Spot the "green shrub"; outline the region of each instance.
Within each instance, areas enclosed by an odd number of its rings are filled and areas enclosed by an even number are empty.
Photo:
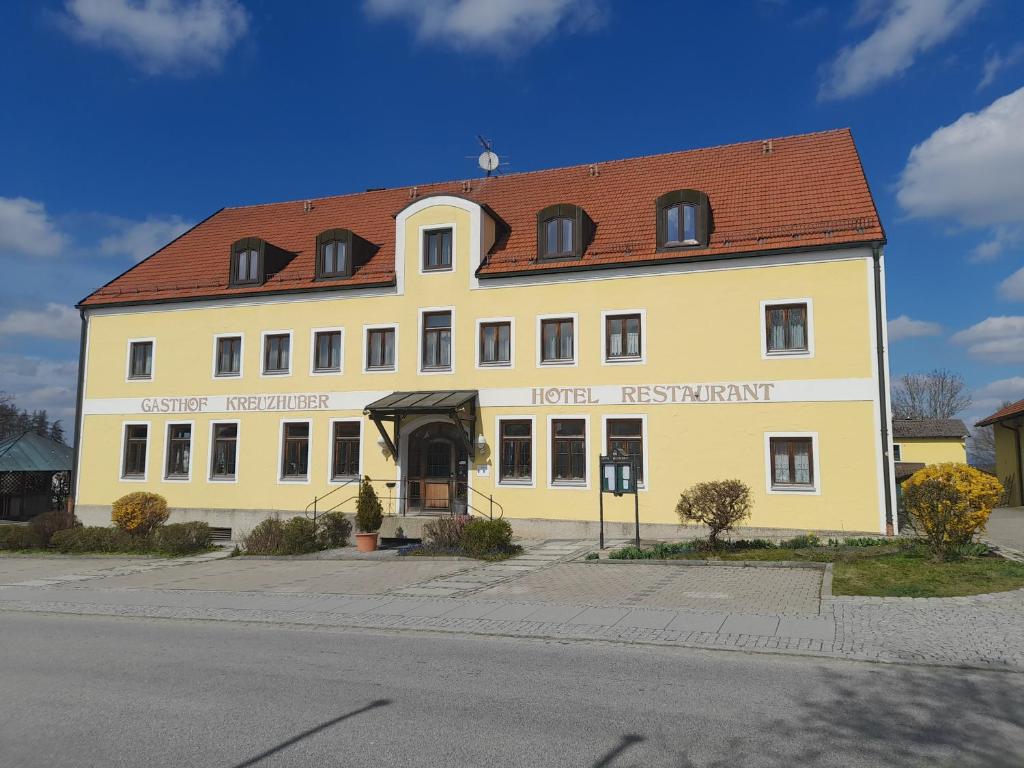
[[[766,539],[757,538],[750,540],[740,539],[729,543],[729,548],[734,549],[761,550],[774,549],[778,546],[773,542]]]
[[[821,539],[812,533],[795,536],[791,539],[781,540],[778,547],[788,549],[801,549],[817,547],[822,545]]]
[[[325,549],[343,547],[349,543],[353,523],[342,513],[338,512],[328,512],[317,517],[318,530],[317,534],[319,546]]]
[[[365,476],[361,482],[357,500],[356,521],[356,528],[363,533],[371,533],[379,530],[383,520],[383,510],[382,505],[372,485],[369,477]]]
[[[30,520],[29,527],[37,533],[40,542],[39,546],[49,546],[53,534],[59,531],[82,526],[74,514],[65,510],[58,510],[43,513]]]
[[[980,542],[968,542],[957,547],[954,552],[959,557],[983,557],[989,553],[990,548],[987,544]]]
[[[463,538],[463,531],[470,519],[466,514],[447,517],[440,517],[428,523],[423,526],[423,541],[425,545],[438,550],[457,550],[462,546]]]
[[[58,531],[51,537],[51,545],[63,553],[87,553],[91,552],[114,553],[128,553],[149,551],[152,543],[146,538],[132,536],[120,528],[101,526],[85,526]]]
[[[44,546],[40,533],[29,526],[23,525],[6,525],[0,525],[0,550],[13,550],[34,549]]]
[[[169,511],[166,500],[161,495],[147,492],[134,492],[121,497],[112,504],[112,520],[115,526],[124,531],[133,535],[144,536],[163,523],[168,519]]]
[[[651,549],[651,555],[653,559],[665,559],[673,555],[693,551],[699,546],[699,542],[695,540],[671,543],[659,542],[654,545]]]
[[[156,529],[151,536],[154,549],[162,554],[173,555],[186,555],[207,550],[212,547],[212,533],[208,524],[204,522],[188,522],[165,525]]]
[[[600,557],[597,552],[591,552],[586,555],[584,559],[589,561],[590,560],[598,560]]]
[[[879,537],[852,537],[844,539],[841,543],[842,546],[863,548],[862,547],[884,546],[891,543],[888,539]],[[839,545],[838,541],[836,544]]]
[[[631,545],[619,549],[613,550],[609,553],[609,559],[653,559],[653,550],[645,550]]]
[[[512,546],[512,528],[508,521],[501,519],[473,519],[465,524],[462,533],[462,550],[471,557],[481,557],[508,551]]]
[[[242,543],[245,554],[256,555],[271,555],[276,554],[282,549],[284,534],[284,523],[277,517],[271,517],[263,520],[254,527],[244,538]]]
[[[319,550],[317,535],[317,528],[313,521],[305,517],[293,517],[284,523],[282,533],[281,550],[275,554],[290,555],[305,554]]]
[[[681,494],[676,510],[682,524],[699,523],[709,527],[708,543],[709,549],[717,549],[719,542],[719,536],[728,531],[749,516],[752,505],[749,487],[741,481],[733,479],[698,483]]]

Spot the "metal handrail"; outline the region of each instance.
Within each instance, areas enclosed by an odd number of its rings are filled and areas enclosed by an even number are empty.
[[[309,503],[305,509],[305,515],[315,522],[318,515],[333,512],[348,503],[358,499],[358,494],[351,495],[334,503],[326,509],[320,509],[321,502],[354,483],[361,483],[364,478],[354,476],[321,496],[314,497],[313,501]],[[487,512],[478,508],[469,502],[468,494],[464,503],[467,510],[493,520],[496,507],[498,512],[498,519],[502,519],[504,512],[503,506],[493,498],[493,494],[486,494],[466,484],[462,486],[488,502]],[[403,494],[400,489],[398,494],[378,494],[378,498],[382,501],[395,502],[401,511],[397,514],[406,515],[404,503],[410,498],[410,494]],[[366,477],[365,479],[371,483],[381,483],[390,484],[393,488],[398,482],[390,479],[378,479]],[[450,514],[455,514],[454,505],[450,504]],[[390,516],[397,513],[389,512]]]

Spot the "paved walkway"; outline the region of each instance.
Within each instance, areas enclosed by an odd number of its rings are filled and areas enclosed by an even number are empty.
[[[1024,561],[1024,507],[995,509],[992,513],[986,527],[985,540],[999,547],[1007,556],[1020,561]]]
[[[311,626],[428,631],[544,638],[594,640],[798,653],[871,660],[1024,669],[1024,590],[969,598],[934,599],[831,597],[829,573],[811,569],[630,563],[617,564],[569,561],[590,547],[581,542],[555,541],[531,544],[521,559],[492,564],[461,560],[315,561],[260,561],[235,558],[174,568],[171,561],[117,565],[107,571],[135,567],[132,573],[69,574],[67,580],[33,578],[0,586],[0,610],[253,622]]]

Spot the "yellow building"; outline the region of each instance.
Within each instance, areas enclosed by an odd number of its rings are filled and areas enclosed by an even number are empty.
[[[1006,503],[1010,506],[1024,506],[1024,428],[1024,399],[1007,405],[975,425],[982,428],[991,427],[993,431],[996,464],[995,469],[996,476],[1003,484],[1006,495]]]
[[[371,476],[389,511],[412,514],[500,509],[520,532],[583,533],[597,520],[599,456],[615,452],[635,459],[641,519],[653,534],[671,531],[679,492],[699,481],[738,477],[754,490],[753,527],[885,532],[894,490],[889,452],[883,256],[884,235],[851,135],[843,130],[552,170],[384,190],[305,201],[223,209],[80,302],[83,318],[75,493],[79,516],[90,524],[108,523],[111,500],[132,490],[153,490],[167,497],[176,520],[203,519],[238,536],[270,513],[301,513],[313,501],[351,511],[355,477]],[[607,498],[606,515],[613,523],[632,520],[632,500]]]
[[[898,418],[893,420],[892,429],[893,451],[897,480],[903,480],[925,465],[943,463],[967,463],[966,441],[969,431],[963,421],[956,419],[910,419]]]

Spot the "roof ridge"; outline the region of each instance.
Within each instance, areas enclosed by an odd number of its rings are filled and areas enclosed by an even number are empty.
[[[255,208],[348,198],[371,194],[415,189],[421,187],[431,187],[462,184],[469,182],[495,181],[532,175],[588,168],[595,165],[609,165],[642,160],[663,158],[701,152],[714,151],[769,141],[782,141],[841,133],[852,134],[850,127],[842,127],[802,133],[766,137],[666,152],[658,152],[608,160],[600,160],[504,174],[487,177],[468,177],[403,185],[315,197],[306,197],[279,201],[232,206],[225,206],[219,211],[246,210]]]

